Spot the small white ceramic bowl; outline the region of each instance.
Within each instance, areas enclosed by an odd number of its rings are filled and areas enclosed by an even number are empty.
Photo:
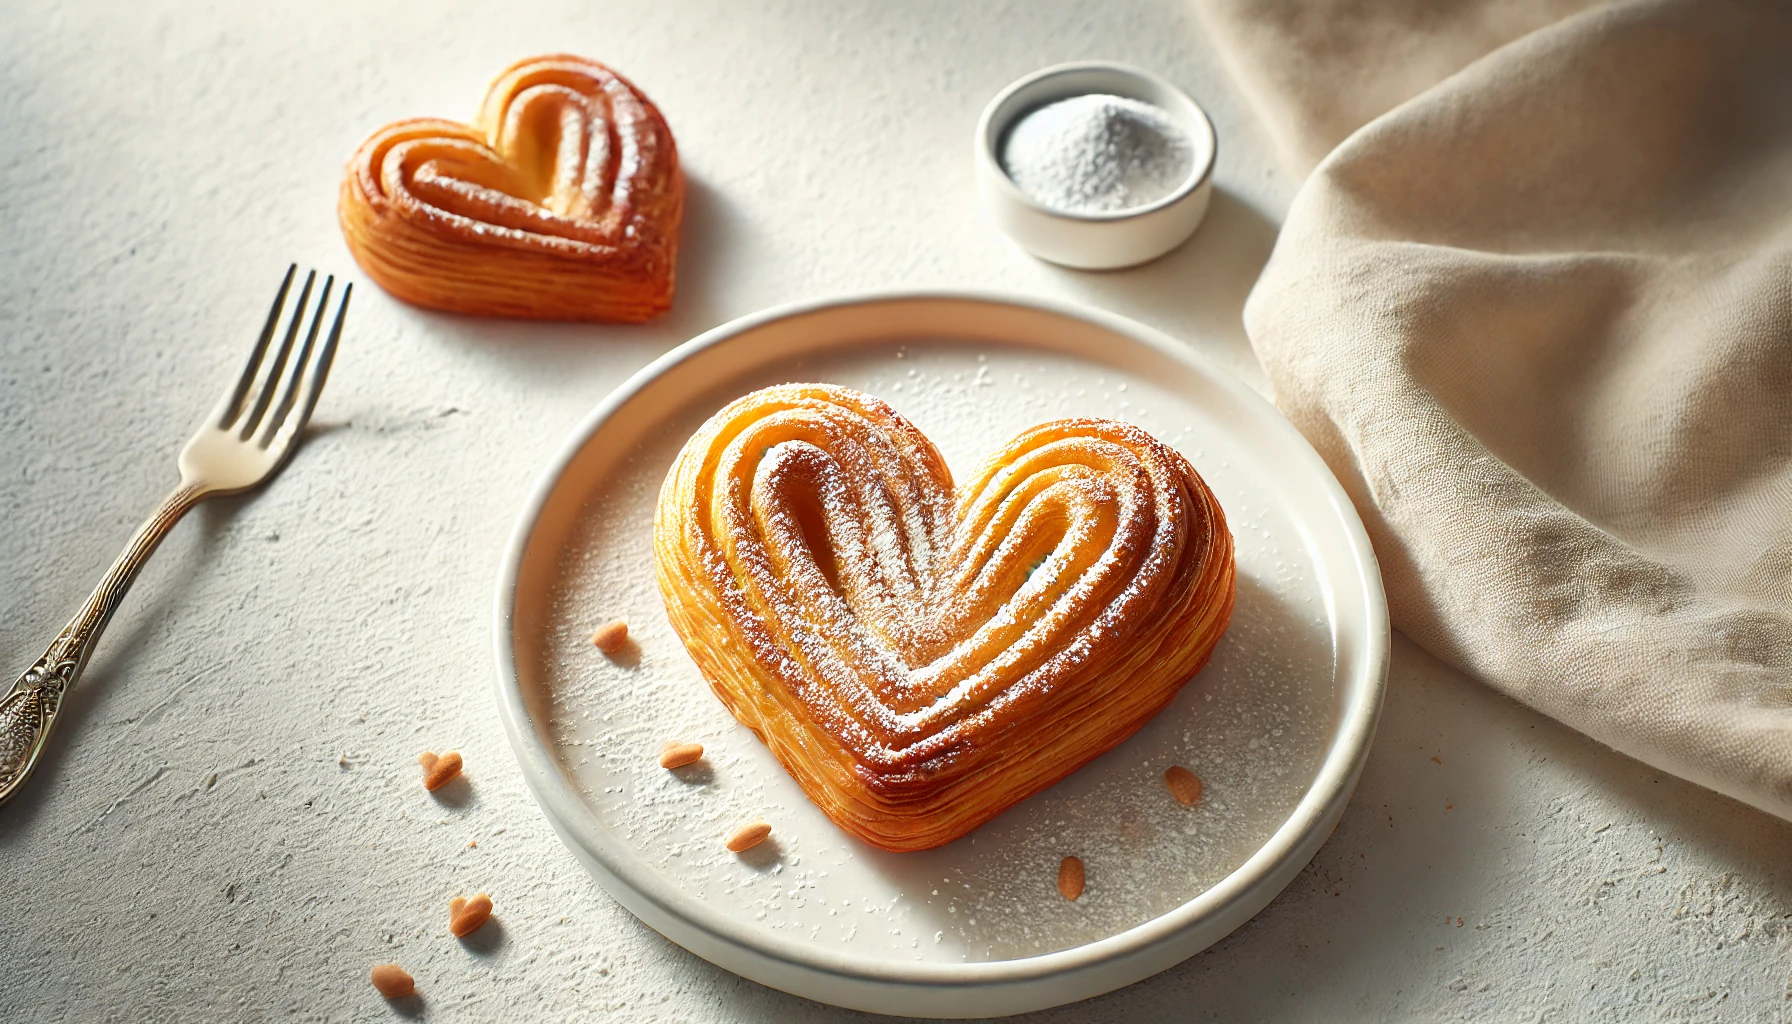
[[[1113,269],[1141,264],[1171,251],[1191,236],[1203,219],[1211,198],[1216,139],[1210,119],[1193,99],[1167,80],[1138,68],[1111,62],[1089,61],[1049,66],[1017,80],[994,98],[984,110],[975,133],[975,157],[979,188],[985,207],[1001,229],[1032,254],[1050,262],[1081,269]],[[1173,192],[1154,203],[1118,211],[1077,214],[1052,208],[1030,197],[1004,172],[998,155],[1008,130],[1020,117],[1056,101],[1093,93],[1116,95],[1146,102],[1163,110],[1183,128],[1193,145],[1194,157],[1189,177]]]

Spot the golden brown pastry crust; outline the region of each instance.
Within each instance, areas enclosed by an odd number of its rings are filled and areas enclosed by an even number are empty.
[[[625,78],[596,61],[563,53],[518,61],[492,82],[473,125],[437,119],[411,119],[382,127],[360,146],[347,166],[339,197],[339,221],[352,255],[370,277],[395,296],[420,305],[454,312],[521,318],[639,322],[663,313],[671,304],[684,186],[672,133],[657,108]]]
[[[654,523],[657,574],[670,619],[717,696],[763,740],[816,804],[846,831],[889,851],[921,850],[952,841],[1118,744],[1162,709],[1207,659],[1229,622],[1235,589],[1232,539],[1216,499],[1184,458],[1137,427],[1112,421],[1073,418],[1032,427],[993,455],[957,490],[938,450],[884,402],[849,389],[805,383],[769,388],[737,400],[711,418],[687,443],[662,486]]]

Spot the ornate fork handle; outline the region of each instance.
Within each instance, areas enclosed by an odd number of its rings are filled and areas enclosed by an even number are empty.
[[[210,493],[200,484],[184,481],[163,502],[153,515],[140,527],[78,613],[67,624],[46,651],[0,700],[0,805],[6,802],[22,785],[37,762],[60,716],[65,696],[83,670],[96,643],[129,588],[157,546],[182,516]]]
[[[66,695],[84,668],[99,637],[141,569],[166,534],[187,511],[209,496],[241,493],[265,483],[286,464],[318,401],[340,340],[352,285],[344,284],[327,335],[319,336],[331,304],[334,276],[326,277],[315,305],[310,302],[318,274],[309,272],[291,309],[286,302],[297,270],[294,264],[287,271],[243,371],[178,454],[181,483],[138,530],[85,604],[37,661],[0,699],[0,805],[7,801],[24,783],[39,760],[62,712]]]

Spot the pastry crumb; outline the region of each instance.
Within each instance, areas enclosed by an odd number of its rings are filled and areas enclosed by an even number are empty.
[[[371,982],[381,995],[388,999],[400,999],[415,993],[415,983],[413,977],[395,962],[373,966],[370,973]]]
[[[451,916],[450,931],[457,938],[465,937],[483,926],[492,915],[493,904],[489,896],[482,892],[469,900],[458,896],[452,899],[450,905]]]
[[[426,751],[417,758],[424,770],[423,783],[426,789],[432,791],[440,788],[459,775],[463,767],[463,760],[458,751],[451,751],[439,757],[431,751]]]
[[[1058,889],[1065,899],[1075,901],[1084,892],[1086,879],[1084,863],[1076,856],[1065,856],[1061,862],[1057,882]]]
[[[628,627],[625,621],[618,619],[600,626],[593,634],[593,644],[605,654],[613,656],[621,651],[628,641]]]
[[[1185,806],[1192,806],[1201,800],[1204,787],[1199,777],[1183,766],[1175,765],[1166,770],[1164,774],[1165,783],[1177,801]]]
[[[726,839],[725,846],[731,852],[739,854],[757,846],[770,836],[772,826],[764,820],[757,820],[740,827]]]
[[[691,742],[675,742],[667,742],[662,748],[659,757],[660,766],[667,769],[679,768],[690,764],[702,758],[704,751],[702,744]]]

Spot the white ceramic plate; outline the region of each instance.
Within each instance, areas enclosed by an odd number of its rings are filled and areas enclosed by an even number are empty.
[[[502,569],[496,611],[499,708],[528,783],[561,837],[619,902],[686,949],[752,980],[818,1000],[878,1012],[953,1017],[1009,1014],[1083,999],[1159,972],[1215,942],[1265,906],[1311,858],[1339,820],[1366,756],[1383,695],[1388,649],[1386,606],[1369,542],[1348,500],[1313,449],[1271,406],[1239,382],[1158,333],[1113,316],[1030,300],[936,293],[883,295],[801,305],[750,316],[702,335],[654,362],[607,398],[576,431],[524,506]],[[929,435],[959,472],[1027,426],[1067,415],[1107,416],[1137,423],[1184,452],[1218,495],[1236,538],[1240,588],[1233,622],[1210,663],[1156,719],[1116,749],[957,842],[926,853],[886,854],[847,837],[814,808],[761,744],[714,700],[666,620],[653,576],[651,513],[664,473],[686,438],[721,405],[756,388],[795,380],[841,383],[885,398]],[[1169,764],[1185,764],[1206,782],[1205,801],[1191,810],[1174,802],[1161,780]],[[759,815],[774,823],[774,840],[738,858],[721,847],[725,833]],[[614,663],[591,646],[594,626],[625,617],[637,647]],[[706,761],[674,774],[657,767],[657,748],[670,739],[702,741]],[[1057,863],[1070,853],[1087,864],[1088,891],[1073,904],[1055,892]]]

